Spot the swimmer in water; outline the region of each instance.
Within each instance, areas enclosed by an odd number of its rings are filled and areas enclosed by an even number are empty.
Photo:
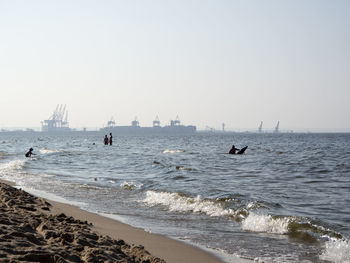
[[[237,153],[235,152],[240,150],[234,146],[236,145],[232,145],[232,147],[229,152],[229,154],[235,154]]]

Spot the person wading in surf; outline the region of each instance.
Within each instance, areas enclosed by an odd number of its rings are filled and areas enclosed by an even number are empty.
[[[113,138],[112,133],[110,133],[109,143],[111,146],[113,141],[112,138]]]
[[[25,154],[25,157],[31,157],[31,155],[35,155],[33,152],[33,148],[28,149],[30,150]]]

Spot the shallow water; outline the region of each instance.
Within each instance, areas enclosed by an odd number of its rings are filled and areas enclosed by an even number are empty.
[[[73,133],[59,136],[40,133],[0,133],[0,178],[14,181],[20,186],[56,195],[79,205],[87,210],[118,215],[129,224],[219,250],[227,254],[233,254],[263,262],[350,262],[350,181],[350,134],[254,134],[244,133],[222,134],[199,134],[183,136],[152,135],[136,136],[114,136],[114,146],[103,146],[103,134],[93,133]],[[239,148],[248,145],[245,155],[227,155],[228,151],[233,143]],[[32,146],[36,154],[33,158],[25,158],[24,154]]]

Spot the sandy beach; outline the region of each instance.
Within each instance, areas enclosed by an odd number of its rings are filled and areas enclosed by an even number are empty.
[[[20,189],[15,188],[12,183],[0,180],[0,188],[1,200],[0,207],[1,211],[0,218],[0,262],[145,262],[154,263],[169,262],[218,263],[223,261],[212,254],[185,243],[171,239],[161,235],[152,234],[145,231],[99,215],[87,212],[71,205],[50,201],[36,197]]]

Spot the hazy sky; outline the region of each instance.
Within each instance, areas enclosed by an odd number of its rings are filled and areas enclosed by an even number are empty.
[[[228,129],[257,128],[262,120],[266,129],[273,129],[279,119],[282,129],[350,129],[350,0],[240,0],[176,0],[124,1],[102,0],[98,1],[46,0],[0,0],[0,127],[40,127],[40,121],[49,118],[57,104],[66,104],[69,112],[70,127],[102,127],[113,115],[118,125],[128,125],[137,116],[141,126],[150,126],[157,114],[163,126],[178,115],[183,124],[193,124],[200,128],[211,127],[220,129],[223,122]]]

